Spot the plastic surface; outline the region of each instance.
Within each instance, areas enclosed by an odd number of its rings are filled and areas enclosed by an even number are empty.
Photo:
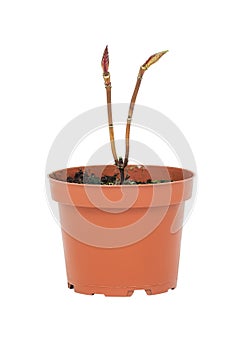
[[[60,170],[50,174],[50,181],[52,196],[59,204],[67,274],[68,286],[79,293],[88,294],[100,293],[109,296],[131,296],[136,289],[144,289],[148,295],[162,293],[175,288],[177,281],[184,205],[184,201],[190,198],[193,184],[193,173],[187,170],[156,166],[147,166],[146,169],[128,165],[128,171],[131,177],[137,180],[171,178],[174,182],[152,185],[133,185],[119,186],[80,185],[64,182],[66,176],[72,176],[81,167]],[[104,170],[104,166],[89,166],[90,171],[98,175],[103,171],[107,176],[117,170],[114,166],[109,166]]]

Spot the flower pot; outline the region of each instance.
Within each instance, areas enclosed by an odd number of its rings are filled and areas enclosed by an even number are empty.
[[[81,167],[58,170],[49,175],[52,197],[59,205],[60,221],[62,229],[67,274],[68,288],[74,288],[75,292],[86,294],[100,293],[109,296],[131,296],[134,290],[143,289],[150,295],[165,292],[176,287],[177,281],[184,207],[185,201],[191,197],[193,181],[193,175],[191,171],[179,168],[156,166],[141,167],[128,165],[126,171],[132,180],[141,181],[160,179],[170,180],[174,181],[155,184],[127,185],[98,185],[69,183],[65,182],[67,176],[73,176]],[[112,175],[118,170],[114,165],[106,166],[89,166],[84,169],[98,175]]]

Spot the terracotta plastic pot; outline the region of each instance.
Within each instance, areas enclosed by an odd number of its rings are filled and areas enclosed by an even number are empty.
[[[165,292],[176,287],[177,281],[184,207],[185,201],[191,197],[193,181],[193,175],[191,171],[179,168],[155,166],[138,167],[129,165],[126,171],[133,180],[140,181],[161,179],[174,180],[166,183],[139,185],[105,185],[79,184],[65,182],[67,176],[74,176],[75,172],[82,168],[98,176],[114,174],[117,170],[115,166],[95,166],[70,168],[56,171],[49,175],[52,198],[59,203],[60,221],[62,229],[67,274],[68,286],[79,293],[90,294],[100,293],[109,296],[130,296],[135,290],[144,289],[147,294],[156,294]]]

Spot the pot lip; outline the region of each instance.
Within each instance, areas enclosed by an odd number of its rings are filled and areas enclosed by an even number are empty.
[[[105,165],[101,164],[97,164],[97,165],[80,166],[76,166],[68,168],[59,169],[52,172],[47,175],[50,181],[57,183],[67,184],[69,186],[85,187],[98,188],[96,187],[109,188],[130,188],[135,186],[139,186],[140,188],[144,188],[144,187],[148,188],[154,186],[168,186],[168,184],[178,184],[188,182],[192,180],[196,175],[194,172],[188,169],[176,167],[168,166],[155,165],[151,164],[147,165],[137,165],[129,164],[128,167],[130,166],[151,167],[157,167],[173,169],[186,171],[190,173],[190,176],[184,179],[176,181],[163,183],[147,184],[137,184],[131,185],[127,184],[117,185],[110,185],[88,184],[83,184],[71,183],[64,181],[56,179],[52,176],[54,173],[62,171],[69,169],[74,169],[84,167],[95,167],[112,165],[114,164],[109,164]]]

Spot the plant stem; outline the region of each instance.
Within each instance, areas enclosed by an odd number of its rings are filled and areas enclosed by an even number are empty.
[[[111,89],[110,74],[108,70],[109,68],[109,58],[108,47],[107,45],[104,51],[102,59],[101,64],[103,71],[103,76],[106,90],[107,104],[108,120],[109,130],[111,149],[112,153],[116,166],[118,166],[118,159],[115,146],[114,133],[113,123],[112,116],[111,94]]]
[[[111,95],[111,90],[110,75],[109,73],[105,75],[104,76],[106,90],[107,102],[108,121],[110,139],[110,143],[113,157],[116,165],[118,165],[118,159],[115,145],[114,134],[113,122],[112,115]]]
[[[129,109],[127,120],[126,129],[125,139],[126,149],[124,161],[124,169],[127,165],[129,156],[130,130],[131,122],[135,104],[137,96],[145,69],[142,67],[140,67],[138,75],[136,84],[134,90],[131,100],[130,104]]]
[[[118,164],[118,168],[120,172],[120,184],[123,184],[124,180],[124,167],[125,169],[122,157],[119,157]]]
[[[122,185],[124,182],[124,166],[123,168],[119,168],[120,174],[120,184]]]
[[[128,162],[129,156],[130,133],[130,129],[132,117],[136,100],[137,96],[141,83],[142,78],[144,73],[149,67],[160,59],[164,54],[168,52],[168,50],[164,51],[162,51],[151,56],[149,58],[140,68],[133,94],[131,100],[129,108],[128,117],[127,116],[126,132],[125,137],[126,149],[124,161],[124,168],[126,167]]]

